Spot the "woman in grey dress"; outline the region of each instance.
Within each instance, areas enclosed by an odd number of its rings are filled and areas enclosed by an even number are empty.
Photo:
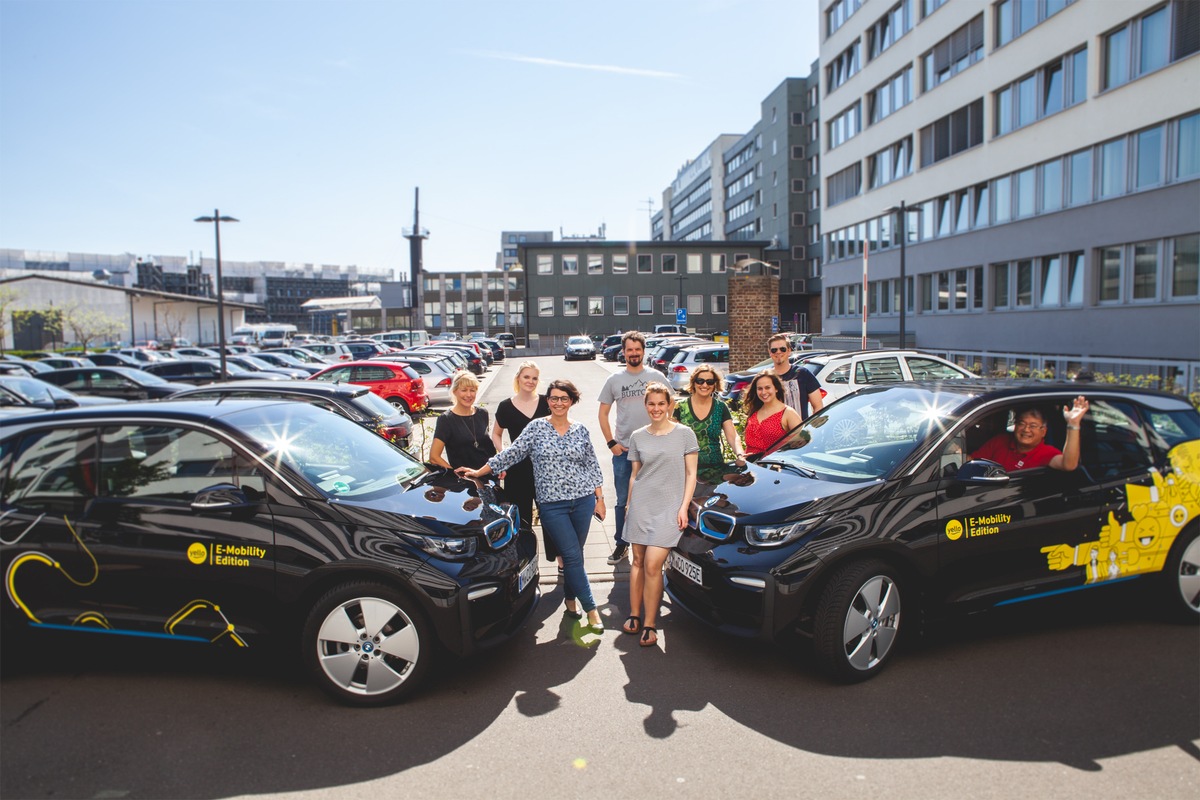
[[[679,540],[688,523],[690,506],[696,483],[699,445],[694,431],[672,419],[673,394],[663,383],[652,382],[645,388],[644,401],[651,423],[632,433],[628,455],[632,468],[625,523],[624,537],[632,546],[633,555],[630,576],[630,615],[622,628],[625,633],[640,635],[640,645],[647,647],[657,644],[657,615],[663,596],[663,567],[669,552]]]

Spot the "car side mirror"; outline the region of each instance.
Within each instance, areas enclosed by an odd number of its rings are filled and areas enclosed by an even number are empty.
[[[998,463],[984,459],[977,459],[968,462],[957,469],[954,479],[960,483],[964,483],[976,485],[1003,485],[1009,482],[1010,476]]]
[[[229,509],[243,508],[250,505],[250,501],[243,490],[231,484],[217,484],[206,488],[197,493],[191,504],[191,510],[201,512]]]

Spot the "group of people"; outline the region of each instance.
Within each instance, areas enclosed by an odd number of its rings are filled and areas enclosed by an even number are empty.
[[[677,405],[665,374],[645,364],[645,336],[629,331],[621,341],[626,368],[609,376],[600,392],[599,425],[611,455],[615,490],[615,547],[607,563],[618,564],[631,554],[630,611],[621,629],[648,648],[658,644],[657,615],[662,602],[664,563],[686,528],[698,474],[725,466],[725,444],[740,466],[747,455],[762,452],[823,407],[820,386],[811,372],[791,363],[790,339],[780,333],[766,343],[773,364],[756,375],[747,389],[744,445],[728,407],[715,396],[722,377],[711,365],[699,365],[690,376],[686,399]],[[607,515],[601,469],[588,430],[568,413],[581,396],[570,380],[551,380],[543,396],[538,394],[540,372],[534,361],[520,363],[513,383],[514,395],[499,404],[491,428],[486,410],[474,408],[479,382],[467,372],[456,375],[451,388],[455,405],[437,419],[429,460],[468,478],[500,477],[522,520],[531,521],[536,498],[547,558],[558,561],[563,580],[567,615],[599,631],[604,627],[583,565],[583,548],[593,517],[603,522]],[[1020,454],[1035,449],[1038,463],[1072,470],[1078,460],[1078,436],[1068,437],[1066,456],[1042,443],[1033,425],[1044,420],[1023,420],[1008,443],[993,442],[972,457],[995,457],[1002,444]],[[1082,397],[1064,415],[1075,432],[1088,404]],[[511,444],[502,448],[505,433]]]

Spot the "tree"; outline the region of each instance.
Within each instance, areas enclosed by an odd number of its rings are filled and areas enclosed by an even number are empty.
[[[7,286],[0,286],[0,354],[2,354],[7,346],[7,335],[10,313],[16,310],[19,302],[19,297],[15,288]]]
[[[171,347],[178,340],[185,324],[185,320],[181,317],[176,315],[171,309],[167,309],[164,313],[162,319],[162,328],[165,334],[165,339],[171,343]]]
[[[62,309],[62,323],[64,332],[68,330],[77,346],[85,350],[89,349],[92,342],[96,340],[114,340],[120,337],[124,324],[120,318],[94,309],[84,308],[76,304]]]

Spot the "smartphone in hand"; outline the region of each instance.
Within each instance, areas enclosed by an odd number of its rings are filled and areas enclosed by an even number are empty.
[[[603,519],[599,513],[594,511],[592,516],[598,521],[603,523]]]

